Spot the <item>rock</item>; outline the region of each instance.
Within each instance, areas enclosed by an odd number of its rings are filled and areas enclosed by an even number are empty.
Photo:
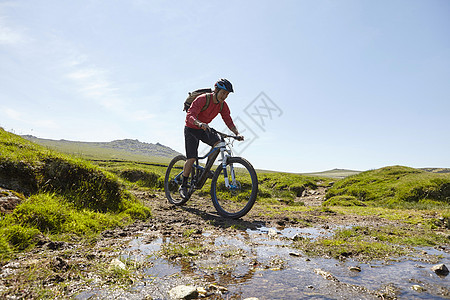
[[[69,265],[67,261],[66,261],[60,257],[56,257],[56,258],[52,260],[51,264],[52,270],[54,270],[56,272],[66,271],[69,269]]]
[[[208,288],[209,288],[209,290],[222,292],[226,292],[229,290],[225,287],[219,286],[215,284],[210,284]]]
[[[199,295],[199,296],[204,297],[206,297],[207,293],[206,289],[202,287],[197,287],[197,291]]]
[[[268,236],[271,237],[276,237],[277,235],[277,231],[275,229],[271,228],[268,230]]]
[[[195,298],[198,296],[198,292],[196,287],[190,286],[181,285],[174,288],[173,288],[169,291],[169,295],[171,299],[190,299]]]
[[[424,286],[417,285],[413,285],[411,288],[411,289],[419,292],[423,292],[426,291],[426,288],[422,287]]]
[[[357,272],[361,272],[361,267],[359,266],[350,266],[348,269],[351,271]]]
[[[338,282],[340,281],[335,277],[335,276],[328,272],[324,271],[320,269],[315,269],[314,272],[320,275],[324,278],[331,281]]]
[[[290,256],[301,257],[301,254],[297,252],[290,252],[289,254]]]
[[[449,273],[449,271],[447,267],[443,264],[439,264],[434,266],[430,269],[433,271],[438,275],[441,276],[447,276]]]
[[[3,213],[10,213],[14,210],[16,206],[22,202],[22,199],[18,196],[12,191],[1,188],[0,189],[0,212]]]
[[[293,241],[300,241],[305,239],[301,234],[297,233],[298,234],[295,234],[292,238]]]
[[[110,264],[110,269],[115,269],[115,268],[124,270],[126,269],[126,265],[118,259],[116,258],[112,260]]]
[[[49,250],[59,250],[63,249],[68,246],[67,245],[65,242],[59,241],[51,241],[46,244],[46,245]]]

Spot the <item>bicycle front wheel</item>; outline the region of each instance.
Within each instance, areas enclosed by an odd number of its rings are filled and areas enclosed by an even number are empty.
[[[248,213],[253,206],[256,200],[258,189],[258,182],[256,173],[252,165],[245,159],[238,157],[229,157],[227,163],[225,170],[221,163],[213,175],[211,186],[211,195],[213,204],[219,214],[224,217],[236,219],[241,217]],[[225,179],[228,178],[228,185],[226,184]]]
[[[177,156],[170,162],[166,171],[164,185],[165,193],[166,197],[171,204],[178,205],[183,205],[190,198],[182,199],[179,193],[179,189],[182,183],[182,177],[183,169],[186,158],[184,155]],[[189,178],[188,182],[191,182],[192,178]]]

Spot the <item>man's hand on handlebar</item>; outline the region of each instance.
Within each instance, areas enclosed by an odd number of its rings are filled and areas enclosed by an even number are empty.
[[[197,124],[196,124],[199,128],[204,130],[206,131],[210,131],[210,128],[208,124],[198,121],[197,120]]]
[[[205,123],[201,123],[200,126],[200,128],[206,131],[210,131],[210,129],[209,125]]]
[[[240,135],[239,133],[236,137],[237,140],[239,141],[243,141],[244,140],[244,136]]]

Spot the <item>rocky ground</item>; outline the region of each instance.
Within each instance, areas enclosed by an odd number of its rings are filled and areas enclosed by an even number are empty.
[[[98,239],[61,242],[52,241],[42,235],[33,251],[21,254],[1,268],[0,299],[66,298],[87,299],[164,299],[182,297],[217,299],[245,299],[253,296],[262,299],[323,299],[394,299],[410,296],[401,293],[395,284],[383,284],[374,289],[373,284],[366,286],[363,279],[356,283],[339,280],[340,272],[344,275],[361,272],[361,266],[343,263],[330,266],[320,260],[306,257],[299,251],[294,251],[287,246],[286,237],[279,234],[288,228],[315,228],[325,234],[338,225],[363,225],[378,226],[396,223],[377,216],[342,215],[321,209],[320,205],[324,197],[325,189],[308,190],[296,200],[313,209],[303,212],[270,212],[265,206],[256,204],[248,215],[238,220],[226,220],[217,215],[209,198],[194,197],[185,206],[175,207],[168,204],[162,192],[134,191],[135,195],[153,209],[153,217],[145,223],[138,223],[119,229],[104,231]],[[410,289],[436,299],[450,298],[447,277],[442,277],[442,284],[436,285],[414,281],[410,282]],[[424,254],[417,261],[430,259]],[[268,292],[264,295],[260,291],[268,286]],[[4,192],[4,197],[14,197]]]

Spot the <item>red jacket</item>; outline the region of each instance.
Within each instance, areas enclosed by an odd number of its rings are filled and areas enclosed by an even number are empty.
[[[206,93],[197,97],[192,103],[187,113],[185,124],[188,127],[196,129],[200,128],[194,124],[194,120],[196,119],[204,123],[208,124],[220,113],[226,125],[231,129],[235,126],[230,115],[230,110],[226,102],[223,103],[223,108],[221,112],[220,111],[220,103],[216,104],[213,99],[214,95],[211,98],[208,108],[204,111],[201,111],[206,104]]]

